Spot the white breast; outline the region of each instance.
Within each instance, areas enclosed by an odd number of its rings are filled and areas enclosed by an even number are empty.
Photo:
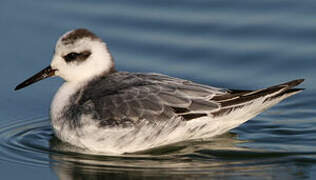
[[[59,89],[55,95],[55,96],[52,102],[50,111],[52,123],[54,130],[58,130],[60,129],[62,125],[64,120],[59,118],[63,117],[62,116],[62,113],[65,107],[71,103],[70,99],[74,93],[75,93],[81,88],[83,84],[81,83],[77,83],[65,82]]]

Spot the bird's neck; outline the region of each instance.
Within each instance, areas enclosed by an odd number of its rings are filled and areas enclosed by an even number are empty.
[[[82,89],[90,83],[101,78],[103,78],[112,73],[118,72],[113,68],[111,68],[109,72],[100,75],[93,78],[87,79],[80,81],[65,81],[63,85],[59,88],[53,99],[50,110],[51,118],[53,126],[56,128],[55,126],[59,126],[57,125],[61,122],[57,122],[62,119],[62,115],[64,110],[72,103],[74,103],[72,97]]]

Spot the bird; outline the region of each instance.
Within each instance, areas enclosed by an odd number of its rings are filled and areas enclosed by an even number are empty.
[[[287,98],[304,90],[303,88],[293,88],[305,80],[299,79],[266,88],[254,90],[237,90],[210,86],[197,83],[187,80],[156,73],[125,72],[116,70],[113,58],[105,42],[95,34],[87,29],[81,28],[64,33],[57,41],[51,64],[38,73],[16,86],[15,91],[48,77],[57,76],[63,78],[64,82],[55,95],[52,101],[50,111],[51,122],[55,136],[62,141],[91,152],[117,154],[132,153],[183,141],[199,139],[206,139],[215,137],[235,128],[274,105]]]

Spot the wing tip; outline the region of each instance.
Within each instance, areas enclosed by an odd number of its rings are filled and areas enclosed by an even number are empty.
[[[297,80],[293,80],[279,85],[285,85],[289,87],[289,88],[297,86],[306,80],[304,79],[295,79]]]
[[[301,92],[306,89],[304,88],[291,88],[293,89],[289,89],[285,91],[284,90],[284,94],[285,94],[293,95]]]

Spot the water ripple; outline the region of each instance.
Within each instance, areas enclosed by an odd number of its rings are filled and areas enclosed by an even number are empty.
[[[7,124],[4,126],[0,127],[0,142],[1,154],[0,158],[3,160],[22,164],[26,164],[34,166],[47,166],[49,161],[48,156],[49,151],[48,140],[52,135],[52,131],[50,130],[50,126],[49,122],[47,118],[38,118],[40,119],[25,120],[17,121],[11,124]]]

